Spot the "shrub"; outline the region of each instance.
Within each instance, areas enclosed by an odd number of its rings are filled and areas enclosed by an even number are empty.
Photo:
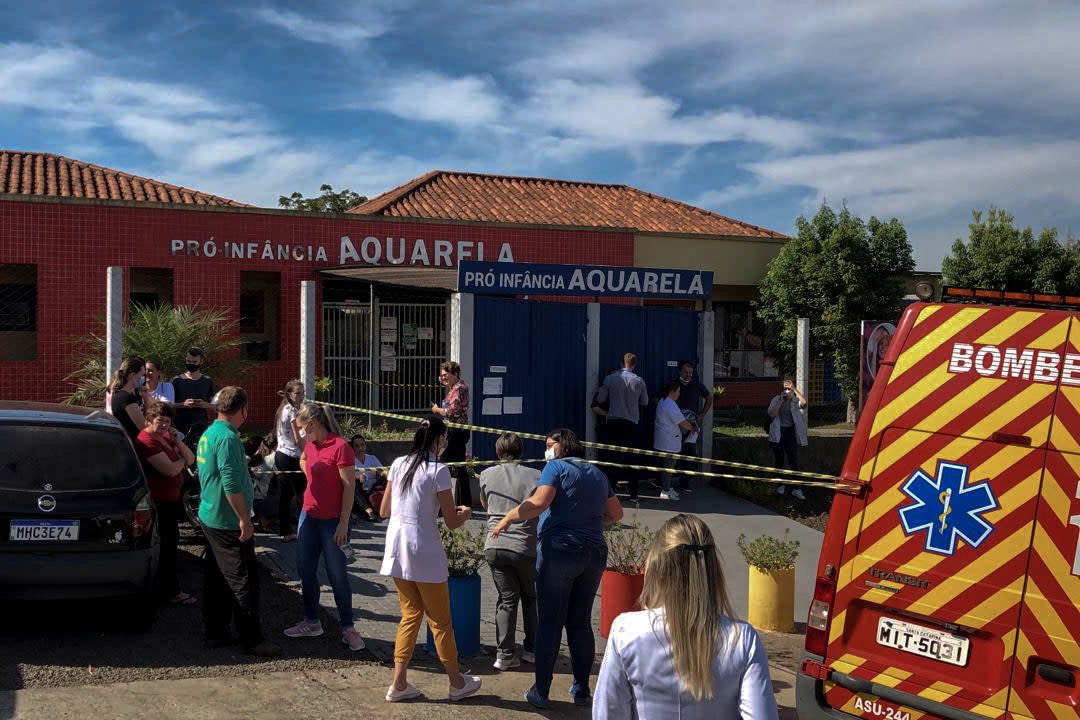
[[[772,536],[762,535],[747,543],[745,533],[739,535],[736,541],[736,545],[747,564],[765,571],[783,570],[793,568],[798,556],[800,541],[787,539],[790,534],[790,530],[785,530],[785,539],[781,540]]]
[[[633,521],[631,525],[616,524],[604,529],[604,535],[608,548],[607,569],[619,573],[632,575],[643,573],[648,550],[652,542],[655,532],[637,523],[637,512],[635,511]]]
[[[484,561],[484,548],[486,536],[485,530],[473,533],[463,527],[451,530],[444,523],[439,522],[439,532],[447,555],[449,575],[453,577],[466,577],[475,575]]]

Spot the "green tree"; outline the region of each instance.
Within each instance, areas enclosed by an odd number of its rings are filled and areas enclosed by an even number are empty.
[[[946,285],[1011,291],[1074,294],[1080,293],[1080,250],[1075,242],[1060,243],[1056,228],[1043,229],[1037,238],[1030,227],[1019,228],[1015,225],[1013,216],[1001,209],[991,207],[985,216],[979,211],[974,211],[967,242],[957,238],[942,265],[943,278]]]
[[[299,192],[294,192],[288,196],[279,196],[279,207],[286,209],[314,212],[324,212],[343,213],[356,206],[366,202],[367,198],[349,189],[344,189],[335,193],[330,184],[324,184],[319,187],[322,194],[317,197],[306,198]]]
[[[785,372],[794,370],[798,317],[810,318],[811,329],[811,352],[832,359],[840,387],[849,399],[858,397],[859,329],[861,320],[890,318],[898,315],[904,291],[904,276],[914,270],[912,250],[902,223],[894,218],[885,223],[872,216],[867,223],[844,207],[837,213],[824,203],[812,219],[800,217],[796,221],[797,233],[770,263],[760,289],[759,315],[779,331],[769,347]]]
[[[195,306],[133,306],[122,332],[122,356],[137,355],[156,364],[166,379],[183,371],[183,358],[188,347],[199,346],[205,351],[210,362],[209,371],[218,381],[235,376],[251,366],[250,362],[237,356],[235,350],[244,342],[239,338],[237,322],[228,320],[227,311],[220,309],[201,310]],[[64,399],[65,403],[94,407],[101,407],[106,390],[105,369],[106,339],[103,331],[75,339],[77,368],[64,379],[75,383],[75,389]]]

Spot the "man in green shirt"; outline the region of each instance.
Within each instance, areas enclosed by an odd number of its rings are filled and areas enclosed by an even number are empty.
[[[258,615],[259,588],[251,516],[253,489],[242,442],[237,430],[247,419],[247,396],[242,388],[230,386],[221,390],[218,396],[218,419],[201,435],[197,450],[197,460],[201,489],[199,516],[207,543],[204,565],[203,617],[207,644],[212,647],[222,647],[233,642],[229,624],[235,624],[241,645],[250,653],[263,657],[280,656],[280,647],[264,640]]]

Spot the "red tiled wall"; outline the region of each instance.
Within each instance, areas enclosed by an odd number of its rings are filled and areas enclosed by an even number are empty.
[[[762,380],[738,380],[726,381],[722,378],[717,378],[714,383],[715,387],[724,387],[724,392],[715,399],[715,407],[730,408],[739,406],[746,408],[765,408],[776,394],[780,388],[781,383],[776,379]]]
[[[267,425],[278,400],[276,391],[299,371],[299,282],[319,279],[318,269],[338,266],[340,236],[349,235],[358,251],[366,236],[404,238],[408,249],[416,238],[422,238],[433,262],[435,240],[485,242],[485,260],[495,260],[502,242],[510,243],[516,261],[527,262],[632,265],[634,240],[630,233],[574,231],[360,220],[233,210],[223,211],[102,204],[0,200],[0,263],[36,263],[38,271],[37,361],[0,361],[0,399],[55,401],[73,389],[63,378],[72,370],[73,338],[104,330],[96,319],[105,315],[107,266],[173,269],[173,302],[228,309],[233,320],[237,318],[241,270],[281,272],[281,360],[264,363],[242,380],[253,401],[252,423]],[[275,247],[279,244],[323,246],[327,251],[327,263],[249,259],[194,257],[171,253],[171,240],[211,240],[218,242],[258,243],[260,251],[267,240]]]

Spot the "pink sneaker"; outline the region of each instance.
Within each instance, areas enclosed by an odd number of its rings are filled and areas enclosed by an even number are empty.
[[[342,643],[348,646],[351,651],[360,651],[366,649],[366,645],[360,634],[353,628],[347,628],[342,633],[341,639]]]

